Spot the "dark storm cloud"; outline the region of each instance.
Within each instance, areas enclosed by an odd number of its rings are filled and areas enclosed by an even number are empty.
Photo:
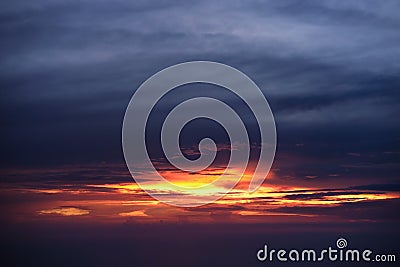
[[[1,112],[3,164],[39,164],[111,161],[121,161],[120,131],[124,110],[135,89],[148,77],[167,66],[189,60],[214,60],[234,66],[252,77],[267,97],[276,117],[278,133],[277,173],[283,177],[329,177],[335,179],[346,176],[358,177],[367,176],[372,178],[383,174],[391,179],[396,179],[400,147],[400,129],[396,122],[399,114],[400,58],[399,5],[395,0],[381,3],[374,1],[272,1],[247,3],[243,1],[211,2],[179,2],[117,1],[112,3],[105,1],[37,1],[24,3],[10,1],[1,3],[0,14],[0,55]],[[351,168],[360,164],[373,166],[388,164],[387,168]],[[358,153],[361,157],[351,157],[349,153]],[[382,154],[388,150],[395,154]]]
[[[329,215],[338,216],[345,219],[355,219],[353,218],[375,221],[397,221],[399,218],[399,214],[391,212],[396,209],[400,203],[400,199],[387,199],[385,200],[375,200],[358,202],[344,203],[337,206],[323,207],[303,206],[305,207],[285,207],[274,209],[274,211],[281,212],[297,213],[308,214]]]
[[[348,195],[355,196],[369,193],[371,192],[365,191],[334,191],[332,192],[326,192],[307,194],[295,194],[286,196],[283,198],[290,200],[306,200],[321,199],[324,197],[329,196],[333,196]],[[376,194],[383,194],[383,192],[373,192]],[[363,199],[362,195],[358,198]]]
[[[369,185],[364,185],[351,187],[350,189],[365,190],[380,190],[391,191],[396,192],[396,191],[400,192],[400,184],[371,184]]]

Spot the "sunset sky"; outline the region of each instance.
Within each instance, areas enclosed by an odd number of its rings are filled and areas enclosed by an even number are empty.
[[[305,246],[303,233],[317,233],[327,242],[338,233],[354,234],[353,243],[362,244],[373,241],[397,249],[400,200],[400,87],[400,4],[396,1],[301,1],[175,1],[64,1],[3,1],[0,5],[0,86],[1,159],[0,164],[0,223],[5,266],[14,266],[28,263],[46,265],[57,263],[66,266],[77,263],[109,266],[118,257],[118,266],[129,265],[125,243],[135,243],[133,253],[140,266],[149,266],[146,257],[153,249],[148,240],[158,249],[166,244],[154,238],[158,234],[171,248],[160,259],[149,261],[154,265],[187,266],[222,265],[226,263],[203,238],[214,240],[215,247],[230,246],[241,259],[231,259],[229,266],[257,263],[253,255],[268,237],[286,247],[296,244]],[[229,104],[246,124],[252,147],[247,171],[233,191],[214,203],[194,208],[176,207],[161,203],[144,192],[135,182],[125,164],[121,142],[121,131],[125,110],[136,89],[153,74],[171,65],[194,60],[216,61],[232,66],[246,74],[259,86],[269,103],[275,117],[277,140],[275,161],[267,178],[258,191],[249,194],[248,185],[258,160],[260,139],[256,122],[248,107],[237,96],[215,85],[194,84],[178,87],[164,97],[150,115],[146,135],[147,149],[154,165],[165,178],[178,185],[199,186],[212,182],[224,172],[230,155],[230,144],[225,130],[217,123],[202,118],[191,122],[181,132],[181,150],[192,160],[199,156],[198,143],[208,136],[217,142],[217,158],[208,169],[195,173],[185,173],[169,164],[162,152],[160,138],[161,124],[174,106],[190,98],[204,96],[216,98]],[[93,258],[94,250],[84,250],[102,236],[108,243],[98,251],[108,251],[112,257],[101,260]],[[186,196],[150,183],[152,193],[163,195],[172,200]],[[242,233],[243,244],[237,247],[233,245],[232,233]],[[234,167],[226,171],[233,178],[238,178],[238,170]],[[369,234],[369,238],[357,236],[358,231]],[[20,257],[26,243],[27,257]],[[68,250],[76,256],[69,262]],[[55,255],[48,260],[46,250]],[[215,188],[210,194],[217,194],[221,188]],[[138,172],[136,177],[143,177],[146,172]],[[192,263],[192,257],[204,259]],[[57,254],[58,248],[66,253]],[[287,236],[292,231],[296,237]]]

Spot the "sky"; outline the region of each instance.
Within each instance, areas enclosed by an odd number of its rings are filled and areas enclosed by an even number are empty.
[[[183,225],[200,224],[256,225],[288,223],[292,225],[315,223],[326,225],[336,222],[339,229],[348,229],[347,223],[374,223],[367,231],[373,232],[384,224],[389,231],[396,232],[400,199],[400,127],[398,121],[400,114],[400,47],[400,5],[398,1],[156,1],[57,1],[42,0],[38,1],[2,1],[0,5],[0,67],[1,183],[0,204],[5,212],[0,217],[3,224],[39,225],[44,222],[56,230],[77,223],[93,225],[149,225],[147,229],[158,229],[160,222]],[[216,61],[235,67],[250,77],[259,87],[268,101],[275,117],[277,136],[277,149],[274,163],[266,180],[257,192],[250,194],[245,190],[252,173],[250,168],[236,188],[226,196],[215,203],[197,208],[177,208],[161,203],[150,197],[137,186],[125,165],[121,143],[121,131],[125,110],[136,89],[149,77],[168,66],[194,60]],[[160,148],[159,133],[162,122],[170,110],[180,102],[198,96],[215,97],[228,103],[241,117],[254,144],[249,165],[257,163],[257,148],[260,141],[254,119],[244,104],[226,90],[213,85],[193,84],[177,88],[156,105],[148,129],[148,148],[155,165],[163,175],[172,182],[201,184],[211,181],[223,171],[229,157],[229,144],[225,131],[218,124],[205,120],[194,121],[182,130],[181,147],[189,159],[198,157],[198,142],[205,137],[213,137],[218,145],[218,158],[211,167],[201,173],[189,174],[173,169],[164,159]],[[172,199],[182,196],[155,188],[155,193],[166,194]],[[12,239],[12,255],[17,255],[20,244]]]

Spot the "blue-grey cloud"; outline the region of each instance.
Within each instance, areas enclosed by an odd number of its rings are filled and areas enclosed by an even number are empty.
[[[389,181],[397,179],[400,144],[398,123],[400,92],[400,66],[399,3],[395,1],[378,2],[374,1],[258,1],[249,3],[244,1],[200,2],[182,1],[178,2],[116,1],[43,1],[25,3],[6,1],[0,5],[0,31],[2,38],[0,49],[1,120],[3,165],[14,165],[114,161],[121,162],[120,129],[125,108],[135,89],[148,77],[167,66],[189,60],[215,60],[234,66],[253,78],[266,95],[276,116],[279,140],[276,168],[281,177],[300,177],[313,176],[340,179],[347,176],[371,179],[383,174]],[[203,92],[224,98],[240,112],[247,112],[236,99],[210,89]],[[361,157],[350,157],[348,153],[358,153]],[[351,167],[369,165],[369,169]],[[245,119],[252,125],[252,120],[244,114]],[[385,163],[387,168],[377,168]],[[175,101],[162,103],[167,106]],[[383,154],[389,150],[395,154]]]

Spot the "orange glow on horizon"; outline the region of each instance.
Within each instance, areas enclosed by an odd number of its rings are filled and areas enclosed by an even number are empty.
[[[134,182],[110,183],[98,184],[94,183],[78,184],[58,184],[54,187],[47,188],[43,186],[36,188],[34,184],[23,184],[18,187],[11,185],[2,191],[3,197],[16,198],[21,197],[24,201],[10,201],[7,207],[12,220],[26,221],[30,218],[41,220],[60,218],[75,217],[81,220],[112,222],[123,222],[127,220],[140,223],[155,222],[189,222],[204,223],[227,222],[254,222],[303,221],[308,219],[330,221],[346,214],[325,213],[323,212],[347,203],[359,203],[371,201],[386,201],[400,199],[400,193],[391,191],[386,192],[348,189],[323,189],[316,187],[304,186],[295,186],[274,184],[278,178],[275,174],[271,173],[268,184],[264,184],[254,193],[247,192],[248,184],[251,178],[251,172],[246,172],[239,183],[227,194],[214,203],[196,208],[179,208],[163,204],[150,196]],[[199,186],[214,180],[221,171],[215,169],[208,172],[201,172],[184,176],[170,171],[164,172],[170,180],[175,182],[179,185]],[[167,192],[162,184],[149,183],[145,188],[157,194],[166,194],[171,199],[185,197],[179,193]],[[212,186],[203,192],[200,189],[199,194],[219,194],[221,188]],[[234,178],[237,173],[232,169],[230,173]],[[31,199],[35,201],[25,201]]]

